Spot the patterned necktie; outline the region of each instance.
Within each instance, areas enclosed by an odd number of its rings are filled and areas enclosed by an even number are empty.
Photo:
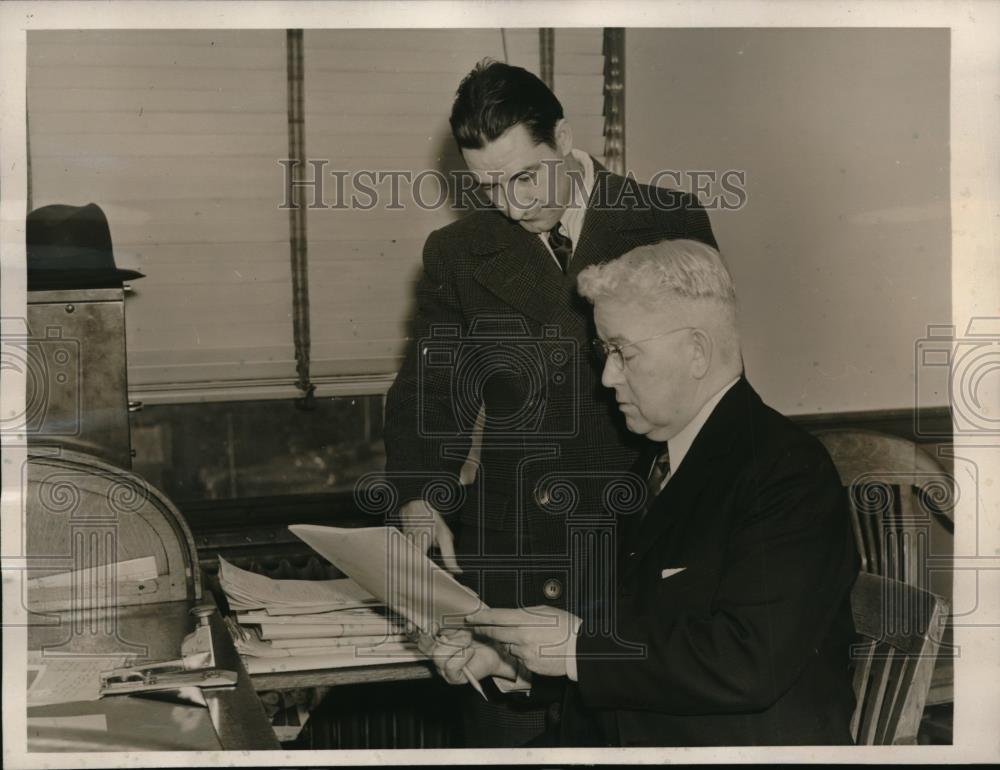
[[[564,274],[567,272],[570,261],[572,257],[573,247],[572,239],[567,235],[562,234],[561,229],[561,225],[557,224],[554,228],[548,231],[548,242]]]
[[[654,460],[647,481],[647,500],[643,512],[643,516],[649,511],[660,492],[663,485],[670,473],[670,460],[668,446],[665,442],[661,451]]]

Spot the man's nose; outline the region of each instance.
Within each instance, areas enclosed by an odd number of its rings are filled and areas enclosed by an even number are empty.
[[[612,388],[623,381],[623,372],[614,359],[614,355],[609,355],[605,361],[602,373],[601,382],[605,387]]]

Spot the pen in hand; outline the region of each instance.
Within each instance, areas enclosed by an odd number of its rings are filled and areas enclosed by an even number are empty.
[[[466,680],[479,694],[483,699],[488,701],[488,698],[483,689],[481,684],[472,673],[467,664],[463,664],[461,670]],[[405,628],[407,633],[412,635],[418,633],[418,627],[407,619]],[[440,632],[432,635],[434,640],[437,642],[443,641]]]
[[[469,669],[467,664],[462,666],[462,671],[467,681],[480,695],[483,699],[489,701],[480,683],[472,674]]]

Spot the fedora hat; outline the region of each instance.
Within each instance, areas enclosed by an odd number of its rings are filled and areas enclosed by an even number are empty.
[[[126,280],[143,277],[142,273],[116,267],[113,254],[109,224],[103,210],[93,202],[82,207],[57,204],[41,207],[28,213],[26,220],[27,277],[29,290],[40,290],[78,288],[102,288],[119,286]]]

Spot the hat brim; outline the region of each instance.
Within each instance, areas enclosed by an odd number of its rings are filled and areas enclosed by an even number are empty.
[[[27,290],[81,289],[94,288],[111,288],[120,287],[124,281],[145,277],[143,273],[133,270],[117,268],[96,270],[30,268],[27,272]]]

